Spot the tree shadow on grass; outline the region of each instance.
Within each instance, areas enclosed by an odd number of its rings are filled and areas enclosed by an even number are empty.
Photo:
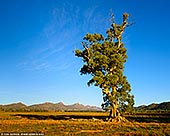
[[[107,116],[94,116],[88,115],[90,116],[86,115],[43,115],[29,114],[16,114],[13,116],[20,116],[24,118],[30,119],[45,120],[49,119],[56,120],[63,120],[78,119],[90,119],[88,120],[92,119],[95,119],[106,120]]]
[[[16,114],[13,116],[20,116],[20,117],[29,119],[34,120],[50,120],[48,119],[57,120],[70,120],[72,119],[83,120],[81,119],[86,120],[99,120],[106,121],[108,117],[109,116],[89,115],[46,115],[30,114],[24,114],[20,113],[22,114]],[[161,115],[157,116],[153,115],[143,115],[142,113],[142,116],[138,115],[136,115],[126,116],[126,119],[130,121],[140,122],[144,122],[148,123],[152,122],[159,123],[170,123],[170,118],[169,114],[167,115]]]

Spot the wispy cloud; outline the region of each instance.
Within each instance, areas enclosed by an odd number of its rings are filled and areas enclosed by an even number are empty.
[[[69,2],[58,2],[54,8],[53,9],[49,9],[49,14],[50,18],[47,22],[44,28],[42,28],[42,32],[37,36],[37,40],[36,44],[40,44],[38,46],[34,46],[33,50],[31,50],[27,58],[24,58],[18,65],[18,67],[22,68],[24,70],[29,70],[40,71],[44,70],[47,71],[60,70],[60,71],[70,67],[75,64],[69,62],[73,61],[71,60],[74,56],[72,52],[75,48],[75,46],[79,46],[82,38],[82,34],[84,34],[88,32],[97,32],[104,27],[102,25],[105,20],[100,14],[99,9],[98,11],[98,6],[89,7],[88,9],[82,9],[76,5],[73,5]],[[41,41],[45,41],[44,43]]]

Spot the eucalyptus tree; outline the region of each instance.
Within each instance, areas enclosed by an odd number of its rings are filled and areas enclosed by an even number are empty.
[[[125,75],[124,74],[124,65],[127,59],[127,51],[122,40],[122,35],[126,28],[130,25],[128,21],[127,21],[129,16],[126,12],[123,15],[123,20],[121,24],[117,24],[116,25],[113,14],[112,16],[111,27],[106,30],[106,34],[105,38],[102,34],[95,33],[93,34],[87,33],[84,38],[82,42],[83,50],[78,50],[80,49],[75,50],[75,55],[78,57],[82,58],[83,62],[83,65],[80,71],[81,75],[85,74],[91,74],[91,79],[87,82],[88,86],[93,85],[97,86],[102,89],[103,97],[103,101],[102,108],[105,110],[109,110],[110,112],[109,116],[109,120],[113,120],[118,121],[124,120],[123,116],[123,113],[131,111],[133,109],[134,101],[134,96],[130,94],[131,90],[131,87]]]

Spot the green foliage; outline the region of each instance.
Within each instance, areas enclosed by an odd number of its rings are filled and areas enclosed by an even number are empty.
[[[101,88],[103,93],[103,98],[104,102],[102,105],[103,109],[112,109],[116,107],[117,106],[119,111],[122,112],[128,111],[132,110],[134,103],[134,96],[130,94],[131,89],[129,84],[126,78],[127,77],[123,75],[124,67],[124,62],[125,64],[127,58],[126,49],[123,42],[121,41],[124,30],[128,25],[128,24],[127,20],[129,15],[127,13],[123,14],[123,20],[122,24],[119,25],[114,23],[114,17],[112,16],[112,22],[111,26],[106,32],[107,35],[105,39],[102,34],[86,34],[86,35],[83,39],[82,46],[83,44],[84,49],[82,50],[75,50],[75,55],[83,59],[84,64],[81,69],[80,71],[81,75],[85,74],[89,74],[93,76],[92,77],[88,82],[88,86],[93,85],[97,86]]]

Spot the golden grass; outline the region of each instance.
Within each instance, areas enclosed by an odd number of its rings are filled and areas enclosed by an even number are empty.
[[[17,114],[18,114],[17,112],[13,113],[3,112],[5,113],[0,113],[0,134],[4,132],[19,132],[17,133],[26,132],[32,132],[45,133],[46,136],[61,136],[68,135],[87,136],[91,135],[98,136],[127,135],[151,136],[160,136],[158,135],[166,136],[170,135],[170,123],[146,123],[130,122],[125,124],[119,123],[120,124],[115,123],[111,123],[105,122],[101,120],[80,120],[76,119],[62,120],[54,120],[50,119],[44,120],[38,120],[34,119],[34,120],[29,119],[18,116],[13,116]],[[28,115],[28,114],[41,115],[90,115],[106,115],[106,113],[98,113],[76,112],[68,113],[70,112],[65,113],[61,112],[34,112],[28,113],[19,113],[19,114],[23,114]]]

